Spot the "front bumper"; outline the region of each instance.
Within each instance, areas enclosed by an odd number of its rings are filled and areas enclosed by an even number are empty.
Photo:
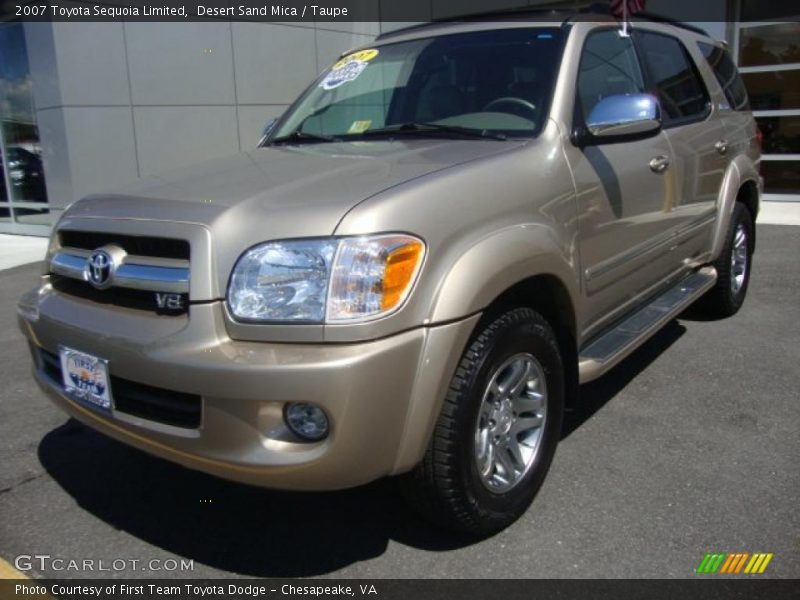
[[[246,483],[282,489],[325,490],[351,487],[412,468],[422,457],[450,379],[477,317],[437,327],[422,327],[379,340],[349,344],[301,344],[234,341],[227,335],[221,302],[192,305],[186,317],[167,317],[90,303],[46,288],[29,293],[20,301],[19,322],[34,354],[34,376],[44,391],[67,413],[110,437],[185,466]],[[195,428],[176,427],[111,408],[111,413],[90,407],[67,396],[58,380],[42,366],[42,350],[57,355],[59,344],[107,359],[112,377],[169,391],[199,395],[202,409],[201,425]],[[329,437],[313,444],[294,437],[283,423],[283,408],[286,402],[313,402],[325,410],[332,424]]]

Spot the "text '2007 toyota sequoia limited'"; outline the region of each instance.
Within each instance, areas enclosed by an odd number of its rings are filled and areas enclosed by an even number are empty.
[[[296,490],[327,490],[352,487],[395,474],[418,509],[453,528],[484,535],[504,528],[526,510],[543,481],[559,440],[565,401],[576,396],[579,384],[603,375],[695,300],[720,317],[737,313],[748,288],[760,191],[760,147],[746,92],[724,45],[688,26],[638,19],[626,35],[610,17],[538,21],[523,13],[478,21],[431,23],[381,35],[373,44],[342,56],[273,124],[253,151],[144,180],[113,193],[89,196],[67,209],[53,231],[41,284],[19,300],[19,322],[29,341],[38,383],[70,416],[118,440],[188,467],[259,486]]]

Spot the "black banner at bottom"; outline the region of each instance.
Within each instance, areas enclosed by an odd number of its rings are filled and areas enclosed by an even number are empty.
[[[571,580],[406,580],[326,579],[304,580],[281,579],[142,580],[67,580],[0,580],[0,599],[5,600],[57,598],[63,600],[110,599],[119,600],[158,600],[165,599],[194,600],[201,598],[211,600],[280,599],[345,599],[349,598],[385,600],[447,600],[481,598],[504,600],[561,599],[657,600],[662,599],[690,600],[725,599],[798,598],[799,580],[705,578],[694,580],[604,580],[581,579]]]

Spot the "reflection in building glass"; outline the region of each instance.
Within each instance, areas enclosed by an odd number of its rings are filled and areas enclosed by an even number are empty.
[[[23,25],[18,23],[0,25],[0,231],[15,231],[14,223],[48,225],[50,221],[40,140],[35,115],[30,72]]]

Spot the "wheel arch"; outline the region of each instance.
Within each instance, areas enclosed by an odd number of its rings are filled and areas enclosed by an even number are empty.
[[[451,321],[482,312],[499,303],[515,300],[522,301],[524,306],[529,306],[538,301],[542,310],[549,310],[555,317],[558,313],[555,308],[561,307],[574,334],[576,320],[575,309],[580,292],[578,271],[575,258],[574,238],[570,232],[548,224],[530,223],[503,229],[475,243],[461,253],[448,269],[439,286],[430,310],[428,323]]]
[[[580,293],[579,275],[573,259],[575,248],[555,242],[560,239],[570,238],[566,231],[554,231],[550,225],[539,223],[512,227],[500,231],[474,245],[455,263],[444,280],[433,308],[431,321],[451,320],[467,314],[481,313],[482,317],[474,329],[473,334],[500,311],[516,307],[529,307],[540,313],[554,329],[558,340],[567,379],[566,397],[571,400],[577,396],[577,348],[580,342],[578,329],[579,317],[578,313]]]
[[[414,397],[395,464],[394,473],[401,473],[414,467],[422,458],[433,433],[433,425],[441,409],[447,388],[463,353],[488,320],[509,308],[528,307],[539,312],[553,328],[559,343],[566,378],[565,393],[568,401],[576,396],[578,379],[576,342],[578,285],[576,273],[544,230],[537,236],[532,229],[543,226],[528,225],[510,229],[486,239],[461,255],[442,282],[439,293],[431,309],[430,324],[435,327],[458,327],[463,322],[466,326],[462,333],[452,338],[452,346],[430,346],[422,360],[436,360],[447,364],[446,373],[433,379],[424,376],[415,382]]]
[[[553,326],[560,325],[574,338],[576,337],[576,320],[573,302],[567,287],[556,275],[545,273],[531,276],[512,285],[498,294],[486,308],[486,315],[505,309],[520,306],[532,308],[541,314]]]
[[[759,209],[761,189],[760,179],[757,166],[749,156],[739,155],[732,160],[724,176],[717,202],[717,221],[713,235],[710,258],[712,262],[720,256],[725,243],[725,237],[729,227],[734,208],[737,202],[743,203],[748,209],[755,222]]]
[[[569,290],[562,280],[552,274],[536,274],[516,283],[500,293],[487,308],[483,317],[476,327],[476,331],[487,321],[506,310],[517,307],[528,307],[540,313],[553,329],[557,339],[564,369],[565,381],[565,398],[569,407],[577,399],[579,386],[578,357],[577,346],[578,340],[576,311]]]

